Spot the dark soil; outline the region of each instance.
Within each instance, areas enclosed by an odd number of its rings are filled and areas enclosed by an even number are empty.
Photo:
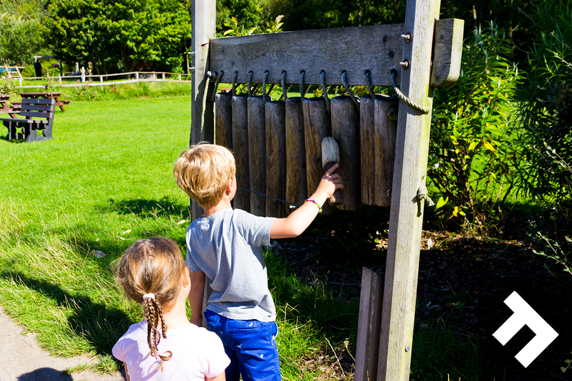
[[[448,233],[423,231],[417,299],[416,324],[451,331],[476,343],[485,363],[495,375],[495,380],[543,381],[548,380],[572,380],[572,366],[565,374],[560,370],[572,356],[572,276],[562,271],[561,267],[538,255],[534,254],[530,245],[518,240],[497,240],[472,237],[457,237]],[[350,267],[348,261],[332,260],[327,253],[318,249],[332,239],[332,234],[320,235],[309,235],[281,242],[277,254],[284,255],[298,276],[310,282],[314,279],[327,280],[333,296],[339,296],[345,300],[359,298],[361,275],[361,265],[355,265],[355,258]],[[524,368],[514,357],[535,335],[529,328],[525,327],[503,347],[492,335],[514,312],[503,302],[513,291],[517,293],[555,329],[559,336],[528,368]],[[385,263],[385,246],[382,240],[373,254],[368,254],[367,266],[383,274]],[[347,373],[352,371],[352,358],[341,348],[337,355]],[[337,361],[332,354],[324,353],[325,363]],[[518,228],[513,226],[509,236],[516,235]],[[427,250],[428,238],[432,241],[432,248]]]

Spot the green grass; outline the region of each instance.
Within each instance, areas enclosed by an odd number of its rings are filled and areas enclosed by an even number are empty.
[[[190,97],[118,100],[117,101],[71,102],[66,113],[56,112],[53,141],[29,144],[0,141],[0,241],[0,305],[29,331],[37,332],[40,345],[59,357],[89,354],[99,357],[99,363],[69,369],[69,373],[88,368],[111,373],[117,366],[110,353],[113,345],[132,323],[143,319],[139,306],[125,300],[113,284],[114,261],[137,239],[152,236],[165,236],[175,240],[184,251],[185,230],[189,219],[188,198],[176,185],[171,172],[176,156],[189,145]],[[351,371],[343,373],[337,363],[337,357],[351,357],[355,349],[358,309],[358,301],[349,302],[332,296],[326,283],[316,279],[311,285],[298,278],[281,257],[267,253],[266,258],[269,271],[269,285],[276,302],[280,332],[277,338],[284,380],[332,380],[349,379]],[[431,330],[423,328],[416,333],[412,380],[442,380],[457,367],[465,380],[475,380],[474,370],[465,365],[478,363],[473,346],[464,345],[456,336],[430,336]],[[108,254],[101,259],[93,255],[95,249]],[[459,356],[474,360],[456,362]],[[433,353],[448,353],[436,359]]]

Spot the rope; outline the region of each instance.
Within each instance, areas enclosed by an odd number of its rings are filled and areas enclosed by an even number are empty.
[[[433,206],[435,205],[431,198],[428,196],[428,192],[426,186],[420,186],[417,192],[417,197],[416,195],[417,201],[425,200],[428,206]]]
[[[358,110],[360,109],[358,100],[357,99],[353,94],[348,84],[347,79],[347,72],[344,70],[341,75],[342,82],[346,90],[350,96],[353,102],[357,109]]]
[[[251,97],[252,95],[252,88],[251,90],[252,83],[253,73],[251,70],[248,74],[247,87],[247,91],[248,97]]]
[[[326,73],[323,69],[321,72],[321,82],[322,90],[324,98],[326,105],[326,109],[329,114],[331,110],[331,102],[328,96],[328,92],[325,79]]]
[[[430,109],[417,103],[410,99],[402,93],[399,89],[397,85],[397,79],[396,81],[397,72],[394,68],[391,72],[391,73],[394,89],[398,97],[403,101],[413,108],[419,111],[424,114],[425,114],[429,113]]]
[[[232,85],[232,95],[235,96],[236,94],[236,83],[238,75],[238,73],[239,72],[235,71],[233,76]]]
[[[305,71],[301,71],[300,74],[300,94],[301,98],[304,98],[305,93],[304,90],[304,85]]]
[[[202,113],[201,117],[201,121],[200,142],[204,141],[204,123],[206,108],[206,104],[208,96],[208,93],[210,78],[213,75],[209,72],[207,72],[206,76],[206,80],[203,92]]]
[[[375,100],[375,95],[371,82],[371,73],[369,70],[365,72],[366,81],[366,85],[372,100]]]
[[[240,186],[237,186],[237,188],[251,193],[260,196],[274,199],[283,203],[298,206],[298,207],[302,205],[302,204],[295,203],[280,199],[276,197],[260,193],[244,188]]]
[[[283,93],[280,99],[284,98],[285,101],[287,98],[286,80],[287,72],[285,71],[283,71],[281,77],[281,81],[282,91]]]
[[[220,77],[218,73],[219,72],[215,72],[215,84],[212,96],[211,101],[215,102],[215,97],[218,90],[218,87],[222,78],[223,74],[224,76],[224,71],[221,71]]]
[[[264,73],[262,86],[262,90],[263,104],[267,103],[266,102],[266,90],[267,80],[269,75],[269,71],[267,69]]]

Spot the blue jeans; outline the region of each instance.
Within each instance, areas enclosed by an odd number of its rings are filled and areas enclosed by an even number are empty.
[[[261,322],[257,320],[241,320],[229,319],[206,309],[204,315],[210,331],[215,332],[221,339],[224,345],[225,351],[231,361],[225,372],[226,381],[238,381],[241,374],[243,381],[281,381],[279,358],[275,339],[277,332],[277,326],[275,322]]]

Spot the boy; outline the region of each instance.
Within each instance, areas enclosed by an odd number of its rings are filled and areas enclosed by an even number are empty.
[[[333,173],[338,165],[334,165],[323,177],[315,193],[301,206],[286,218],[277,219],[255,216],[238,209],[232,210],[231,202],[237,190],[235,161],[231,151],[221,146],[206,144],[199,144],[181,153],[174,169],[178,186],[203,207],[204,215],[191,223],[186,234],[187,250],[186,264],[192,273],[192,285],[189,296],[193,324],[202,325],[201,313],[205,280],[208,276],[212,290],[204,316],[210,330],[216,333],[221,339],[231,363],[226,370],[226,381],[238,381],[241,373],[243,381],[258,380],[281,380],[279,360],[275,340],[277,332],[275,307],[268,286],[266,269],[263,256],[263,246],[270,245],[270,239],[296,237],[306,229],[321,210],[321,206],[342,184],[340,176]]]

